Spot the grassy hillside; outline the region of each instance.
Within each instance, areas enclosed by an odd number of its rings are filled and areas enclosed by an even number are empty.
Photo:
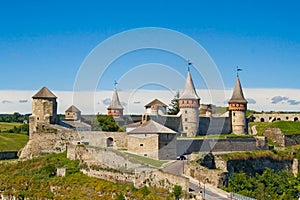
[[[252,122],[248,125],[252,126],[256,125],[256,130],[257,128],[258,135],[263,135],[266,129],[272,127],[279,128],[283,131],[282,132],[288,135],[291,134],[300,134],[300,123],[299,121],[295,122],[291,121],[276,121],[271,123],[269,122]]]
[[[139,189],[134,188],[132,184],[124,184],[114,183],[86,176],[80,172],[79,161],[71,161],[66,158],[66,153],[61,154],[56,154],[46,155],[38,158],[23,162],[13,163],[8,163],[6,162],[0,163],[0,188],[3,189],[5,194],[10,194],[20,198],[28,197],[31,199],[103,199],[108,200],[112,199],[121,200],[126,196],[132,199],[142,200],[147,199],[171,199],[169,193],[162,189],[147,187]],[[67,168],[67,175],[64,177],[59,177],[55,176],[56,168],[63,167]]]
[[[14,122],[0,122],[0,128],[1,132],[7,132],[15,127],[19,127],[23,125],[22,123]]]
[[[29,137],[28,136],[27,130],[28,132],[28,125],[24,125],[23,123],[11,122],[0,122],[0,151],[17,151],[24,147],[28,141]],[[19,132],[22,134],[13,133],[11,132]]]
[[[28,135],[12,133],[0,133],[0,151],[17,151],[24,147],[26,144],[29,138]]]

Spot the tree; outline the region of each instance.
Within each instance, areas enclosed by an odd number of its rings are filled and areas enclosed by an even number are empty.
[[[178,104],[179,95],[179,91],[177,91],[177,92],[173,99],[171,100],[171,104],[169,104],[168,109],[168,114],[171,115],[177,115],[180,110]]]
[[[174,185],[172,194],[174,195],[176,200],[179,200],[180,196],[181,198],[182,192],[182,187],[179,185]]]
[[[99,123],[100,127],[102,131],[115,132],[119,130],[119,127],[117,123],[113,118],[113,116],[109,115],[97,115],[97,119]]]

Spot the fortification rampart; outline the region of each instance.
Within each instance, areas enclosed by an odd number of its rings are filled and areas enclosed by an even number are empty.
[[[267,150],[268,148],[267,141],[265,137],[258,137],[256,138],[252,137],[248,137],[250,138],[244,137],[246,138],[239,138],[215,139],[209,139],[187,138],[178,138],[177,141],[177,155],[189,154],[195,152],[221,152],[242,151],[263,150]]]
[[[270,122],[278,120],[285,121],[299,121],[300,119],[300,113],[285,113],[287,114],[281,113],[262,113],[260,114],[253,114],[252,120],[255,122]]]

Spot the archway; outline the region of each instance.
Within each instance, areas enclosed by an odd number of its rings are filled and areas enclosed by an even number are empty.
[[[294,121],[298,121],[299,120],[297,116],[296,118],[295,116]]]
[[[107,138],[106,143],[107,143],[107,147],[113,147],[114,146],[113,142],[114,144],[114,141],[112,137],[108,137],[110,138]]]
[[[265,121],[263,117],[262,119],[261,117],[260,122],[264,122]]]

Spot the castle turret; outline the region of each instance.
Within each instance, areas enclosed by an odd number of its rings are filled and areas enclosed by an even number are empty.
[[[109,105],[107,109],[108,113],[108,115],[111,115],[117,117],[122,117],[123,115],[123,109],[124,109],[120,102],[118,95],[117,89],[115,87],[114,92],[112,98],[111,104]]]
[[[239,134],[247,133],[246,110],[247,112],[247,101],[244,97],[240,81],[239,76],[237,76],[237,77],[234,90],[231,98],[229,101],[229,108],[231,120],[232,128],[232,133]]]
[[[31,133],[37,131],[37,124],[40,123],[50,124],[54,124],[58,123],[57,110],[57,102],[56,100],[57,98],[48,88],[44,87],[36,93],[32,98],[33,98],[32,107],[32,114],[30,117],[30,131]]]
[[[187,133],[185,134],[190,137],[196,136],[198,132],[199,122],[199,109],[200,99],[195,90],[194,84],[189,69],[188,72],[185,84],[184,90],[178,101],[178,105],[180,109],[181,115],[183,133]]]
[[[76,121],[81,119],[81,112],[76,106],[72,105],[65,111],[65,119],[68,120],[72,120]]]

